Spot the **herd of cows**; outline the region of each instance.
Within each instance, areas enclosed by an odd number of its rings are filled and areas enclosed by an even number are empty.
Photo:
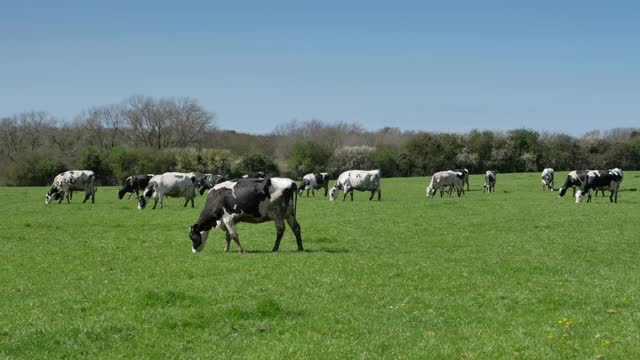
[[[299,185],[289,178],[267,177],[261,172],[230,180],[220,175],[171,172],[158,175],[149,174],[133,175],[127,178],[118,192],[118,198],[122,199],[127,193],[131,196],[135,191],[138,202],[138,209],[144,209],[151,198],[154,210],[159,202],[162,210],[164,197],[185,198],[184,208],[190,202],[193,209],[197,191],[202,195],[208,190],[205,206],[196,222],[190,226],[189,237],[192,242],[192,250],[195,254],[203,249],[207,241],[209,230],[220,229],[226,233],[225,252],[233,239],[240,253],[244,251],[239,241],[236,224],[240,222],[255,223],[274,221],[277,233],[273,251],[277,251],[285,230],[285,220],[294,233],[299,251],[303,250],[300,226],[296,218],[297,198],[306,192],[315,197],[315,190],[324,189],[324,195],[334,202],[341,190],[344,194],[343,202],[349,194],[353,202],[353,190],[371,192],[370,201],[377,193],[377,199],[381,201],[380,170],[349,170],[341,174],[330,191],[328,173],[312,173],[304,176]],[[617,202],[618,191],[624,175],[620,168],[606,170],[576,170],[569,172],[558,194],[562,197],[572,187],[577,204],[587,195],[587,202],[591,202],[592,193],[610,191],[610,202]],[[60,204],[65,198],[69,204],[73,193],[80,190],[86,194],[83,203],[90,199],[94,203],[96,190],[94,171],[89,170],[72,170],[57,175],[45,199],[46,204],[57,200]],[[464,192],[464,184],[469,191],[469,171],[464,169],[435,172],[426,188],[426,196],[432,198],[439,188],[441,198],[446,191],[451,197],[454,190],[460,197]],[[554,191],[554,169],[545,167],[541,175],[542,190]],[[488,170],[485,174],[483,192],[495,192],[496,172]]]

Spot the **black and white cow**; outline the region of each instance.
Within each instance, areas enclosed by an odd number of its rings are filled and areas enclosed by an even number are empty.
[[[150,180],[142,196],[138,196],[138,209],[145,209],[148,198],[154,198],[154,204],[152,209],[156,208],[158,201],[160,201],[160,208],[163,209],[163,200],[165,196],[172,197],[183,197],[187,200],[184,205],[185,208],[190,200],[194,208],[195,188],[195,181],[196,175],[193,173],[168,172],[163,174],[153,176]]]
[[[192,253],[200,252],[204,248],[210,230],[218,228],[226,232],[226,244],[223,251],[228,251],[231,240],[235,242],[240,253],[244,251],[240,243],[236,227],[238,222],[257,223],[275,221],[277,235],[272,251],[278,251],[285,229],[285,220],[295,234],[298,251],[303,251],[301,229],[296,218],[297,188],[296,183],[289,178],[273,178],[258,179],[252,178],[227,181],[216,185],[209,191],[205,205],[196,223],[191,225],[189,237],[192,241]]]
[[[129,193],[129,200],[135,191],[137,198],[139,195],[139,191],[145,189],[148,184],[150,179],[155,175],[153,174],[140,174],[138,175],[134,175],[127,177],[122,187],[118,191],[118,198],[122,199],[126,193]]]
[[[95,175],[93,171],[89,170],[72,170],[59,174],[55,177],[51,187],[45,198],[45,203],[48,204],[52,201],[58,200],[58,203],[61,203],[66,194],[67,203],[70,203],[72,191],[84,191],[85,195],[84,204],[90,197],[93,204],[95,201],[95,194],[96,190],[95,183]]]
[[[564,183],[560,189],[559,194],[560,197],[563,197],[568,189],[569,188],[573,188],[573,195],[575,198],[576,192],[576,188],[580,188],[584,183],[586,179],[587,174],[590,170],[574,170],[569,172],[566,178]]]
[[[597,189],[601,188],[605,188],[611,191],[610,198],[610,202],[617,202],[618,191],[624,175],[621,169],[617,168],[610,170],[596,170],[588,171],[586,178],[580,189],[576,193],[576,203],[582,202],[585,192],[587,195],[587,202],[591,202],[592,192]]]
[[[431,178],[430,182],[426,189],[426,197],[433,197],[438,189],[440,189],[441,197],[443,196],[446,188],[454,189],[459,197],[463,191],[464,181],[464,173],[451,170],[447,170],[434,173]],[[449,196],[451,196],[452,192],[449,192]]]
[[[465,169],[457,169],[451,170],[460,173],[461,173],[464,175],[463,180],[463,185],[466,184],[466,190],[469,191],[469,174],[470,174],[468,169],[464,168]]]
[[[543,192],[547,187],[552,193],[554,190],[554,170],[551,168],[544,168],[541,174],[541,180],[542,188]]]
[[[327,196],[329,182],[328,173],[325,172],[321,173],[310,173],[304,176],[299,187],[299,196],[303,196],[303,191],[306,190],[307,192],[307,198],[309,195],[309,191],[311,191],[312,196],[315,197],[315,189],[319,189],[324,188],[324,196]]]
[[[208,174],[204,174],[196,177],[196,182],[195,184],[201,196],[203,195],[205,191],[210,189],[214,187],[215,185],[225,181],[225,177],[221,175]]]
[[[343,202],[346,198],[347,194],[351,194],[351,201],[353,201],[353,190],[364,191],[372,191],[369,200],[372,200],[377,191],[378,196],[378,200],[381,200],[380,177],[380,170],[372,170],[368,171],[362,170],[350,170],[342,173],[338,178],[335,185],[332,188],[329,193],[329,197],[330,201],[335,201],[340,190],[344,192]]]
[[[495,192],[496,174],[494,171],[488,170],[485,174],[485,181],[483,187],[483,192],[487,191],[488,192]]]

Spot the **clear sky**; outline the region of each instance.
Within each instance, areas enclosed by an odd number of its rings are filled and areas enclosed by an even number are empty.
[[[194,97],[207,109],[216,113],[220,128],[264,134],[290,119],[357,122],[370,130],[393,125],[407,130],[458,131],[525,127],[580,135],[590,130],[640,126],[640,2],[636,1],[313,1],[68,1],[24,1],[3,1],[0,5],[0,117],[30,110],[46,110],[56,117],[70,120],[86,107],[116,103],[136,94],[158,97]]]

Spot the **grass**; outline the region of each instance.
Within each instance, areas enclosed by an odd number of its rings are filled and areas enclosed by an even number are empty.
[[[640,173],[627,172],[618,205],[599,197],[593,203],[576,205],[572,198],[541,191],[538,174],[499,174],[495,194],[482,193],[480,176],[471,176],[472,189],[463,198],[425,198],[426,178],[382,179],[382,202],[369,201],[366,193],[355,193],[355,202],[330,202],[324,198],[298,199],[298,215],[306,251],[298,254],[293,236],[288,228],[278,253],[270,253],[276,235],[273,223],[239,226],[240,239],[248,254],[223,253],[224,233],[213,232],[203,253],[192,255],[187,227],[196,220],[205,198],[196,199],[196,209],[183,209],[181,200],[167,200],[163,210],[137,210],[135,200],[117,200],[116,188],[99,187],[95,204],[81,204],[79,195],[70,204],[44,206],[45,188],[0,188],[0,290],[0,357],[15,358],[71,357],[108,358],[383,358],[630,358],[640,358],[640,248],[637,243],[639,195]]]

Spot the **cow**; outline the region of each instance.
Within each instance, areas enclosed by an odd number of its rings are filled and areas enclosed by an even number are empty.
[[[202,175],[198,176],[197,175],[195,185],[199,192],[202,197],[205,191],[210,189],[214,187],[215,185],[225,181],[225,177],[221,175],[207,174]]]
[[[203,250],[208,238],[208,234],[211,229],[220,229],[225,231],[226,241],[224,251],[228,252],[231,239],[236,243],[239,253],[243,253],[236,228],[238,222],[259,223],[274,221],[276,226],[276,239],[272,251],[277,252],[285,230],[285,219],[294,233],[296,239],[298,251],[303,251],[301,229],[296,218],[297,194],[297,185],[292,179],[275,177],[262,179],[251,178],[226,181],[216,185],[209,191],[205,205],[196,223],[190,225],[189,236],[192,242],[192,250],[194,254]]]
[[[451,170],[447,170],[434,173],[431,178],[430,182],[426,189],[426,197],[431,197],[432,199],[435,194],[437,189],[440,189],[441,198],[443,196],[446,186],[456,190],[458,196],[460,196],[463,190],[464,182],[464,173]],[[450,197],[452,192],[449,192]]]
[[[137,198],[139,195],[139,191],[145,189],[148,184],[150,179],[155,175],[153,174],[140,174],[138,175],[134,175],[127,177],[122,187],[118,191],[118,199],[122,199],[126,193],[129,193],[129,200],[135,190]]]
[[[303,195],[304,190],[307,190],[307,198],[309,195],[309,191],[311,191],[312,196],[315,197],[315,189],[319,189],[324,188],[324,196],[327,196],[328,192],[328,188],[329,182],[328,173],[325,172],[321,173],[310,173],[304,176],[300,184],[299,189],[299,196]]]
[[[168,172],[163,174],[153,176],[150,180],[142,196],[138,196],[138,209],[144,209],[147,203],[147,199],[153,197],[154,201],[153,209],[155,209],[159,200],[161,210],[163,207],[163,200],[165,196],[172,197],[183,197],[187,200],[184,205],[185,208],[190,200],[193,209],[194,205],[195,191],[195,183],[196,175],[193,173]]]
[[[587,174],[590,170],[574,170],[569,172],[566,178],[564,183],[560,189],[559,194],[560,198],[564,196],[568,188],[572,187],[573,191],[573,195],[575,198],[576,192],[576,187],[581,187],[585,181]]]
[[[49,204],[51,201],[58,200],[58,203],[61,203],[66,194],[67,203],[70,204],[71,195],[72,191],[84,191],[85,193],[84,204],[90,197],[93,204],[95,201],[95,194],[96,190],[95,183],[95,175],[93,171],[89,170],[74,170],[61,173],[55,177],[51,187],[45,198],[45,204]]]
[[[485,181],[483,185],[483,192],[487,191],[488,192],[495,192],[496,174],[494,171],[488,170],[485,174]]]
[[[362,170],[350,170],[342,173],[338,178],[335,185],[330,189],[329,196],[330,201],[334,201],[337,197],[339,191],[343,191],[344,193],[343,201],[345,201],[347,194],[351,194],[351,201],[353,201],[353,190],[364,191],[372,191],[369,200],[372,200],[377,191],[378,201],[381,201],[380,177],[381,177],[380,170],[372,170],[368,171]]]
[[[554,170],[551,168],[544,168],[541,174],[541,180],[542,188],[543,192],[547,187],[552,193],[554,190]]]
[[[585,193],[588,195],[587,202],[591,202],[591,195],[593,191],[599,188],[606,188],[611,191],[610,198],[610,202],[617,203],[617,198],[619,187],[623,179],[623,173],[621,169],[616,168],[611,170],[593,170],[588,172],[585,180],[581,187],[576,193],[576,203],[582,202]]]
[[[463,185],[466,184],[466,190],[469,191],[469,170],[465,168],[463,169],[455,169],[451,171],[453,171],[461,173],[464,175],[463,181]]]

